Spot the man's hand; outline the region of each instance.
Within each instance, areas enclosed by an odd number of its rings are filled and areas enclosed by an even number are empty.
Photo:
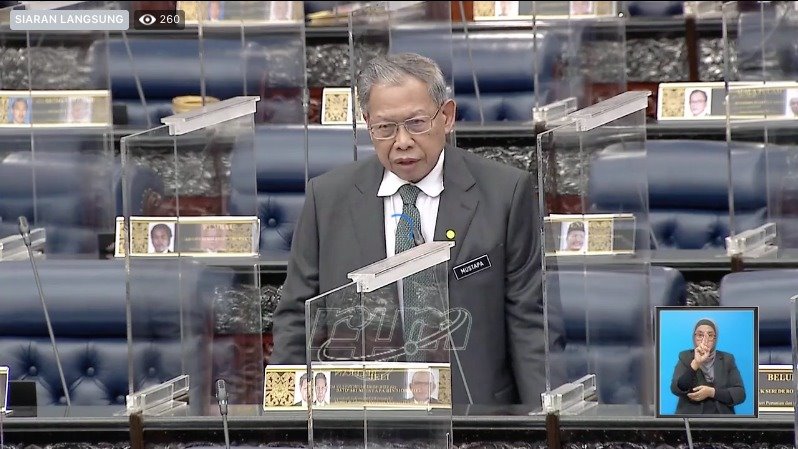
[[[708,398],[713,398],[715,394],[715,389],[712,387],[703,385],[693,388],[692,392],[687,394],[690,399],[694,401],[702,401]]]

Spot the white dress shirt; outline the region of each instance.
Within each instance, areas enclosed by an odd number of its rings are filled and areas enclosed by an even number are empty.
[[[442,151],[435,166],[426,177],[415,184],[420,190],[416,203],[421,218],[421,231],[425,242],[433,242],[440,197],[440,195],[444,188],[443,181],[443,170],[444,152]],[[384,198],[384,214],[386,249],[387,258],[395,255],[395,234],[400,217],[396,215],[403,213],[403,203],[398,191],[401,186],[410,183],[403,180],[389,170],[385,170],[377,195]]]
[[[441,151],[438,161],[433,169],[421,180],[415,184],[420,190],[416,203],[420,215],[421,225],[421,231],[425,242],[433,242],[441,191],[444,189],[443,180],[443,172],[444,152]],[[384,197],[384,214],[386,249],[387,258],[395,255],[395,238],[396,230],[400,217],[395,214],[402,214],[403,208],[403,201],[398,191],[401,186],[410,183],[403,180],[389,170],[385,170],[382,181],[378,190],[378,196]],[[402,282],[398,282],[398,289],[401,317],[404,322],[404,307]]]

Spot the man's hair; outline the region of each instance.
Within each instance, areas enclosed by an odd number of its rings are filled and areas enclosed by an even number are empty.
[[[360,107],[363,114],[368,114],[368,103],[372,87],[376,85],[399,85],[407,76],[415,78],[427,84],[429,94],[436,105],[440,106],[448,99],[446,82],[440,68],[432,59],[413,53],[401,53],[376,57],[369,61],[360,73],[357,82],[357,90]]]
[[[170,239],[172,238],[172,233],[171,228],[167,225],[163,223],[160,223],[153,226],[150,232],[151,237],[153,237],[156,230],[163,230],[167,234]]]
[[[585,230],[584,223],[582,222],[572,222],[569,226],[567,232],[569,234],[573,231],[579,231],[584,232]]]
[[[421,374],[428,374],[429,376],[429,380],[428,382],[434,386],[435,382],[434,372],[430,371],[420,370],[421,371],[416,371],[413,375],[411,379],[411,383],[415,382],[416,376],[416,375]]]
[[[327,380],[325,375],[322,373],[318,373],[315,375],[314,382],[314,383],[318,382],[319,379],[324,380],[325,384],[327,384]]]
[[[300,377],[299,382],[300,386],[307,381],[308,377],[308,375],[305,371]]]
[[[28,106],[26,99],[22,98],[16,98],[12,104],[12,107],[19,103],[21,103],[25,105],[27,109],[27,104]]]
[[[698,90],[698,89],[692,91],[689,96],[691,98],[694,94],[698,93],[702,96],[704,101],[707,101],[708,98],[706,93],[702,90]]]

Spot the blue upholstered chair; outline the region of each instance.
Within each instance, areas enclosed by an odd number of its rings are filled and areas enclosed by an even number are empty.
[[[624,2],[630,16],[657,17],[664,17],[679,16],[683,14],[684,1],[628,1]]]
[[[211,35],[200,41],[195,38],[159,38],[150,36],[138,37],[125,40],[118,38],[96,41],[91,47],[92,75],[96,85],[105,87],[109,78],[113,102],[118,111],[125,111],[128,126],[159,126],[161,117],[172,115],[172,99],[179,96],[198,95],[202,92],[201,81],[204,76],[206,94],[223,100],[240,95],[261,95],[256,117],[259,121],[271,123],[303,123],[301,91],[305,74],[303,47],[298,34],[284,33],[255,34],[248,33],[243,44],[239,32]],[[146,104],[142,101],[138,89],[140,85]],[[200,60],[200,49],[205,56]],[[171,71],[169,67],[180,67]]]
[[[650,267],[650,279],[648,270],[620,272],[616,269],[602,269],[598,267],[585,269],[573,267],[549,272],[547,277],[549,296],[560,297],[566,337],[566,351],[555,360],[555,366],[562,370],[563,363],[569,380],[574,380],[588,373],[597,375],[599,402],[609,404],[640,404],[654,397],[644,398],[645,384],[653,379],[653,341],[652,332],[656,306],[684,305],[686,293],[685,280],[677,270],[665,267]]]
[[[307,133],[308,153],[305,155],[305,132],[302,126],[283,126],[261,125],[256,128],[255,143],[255,159],[257,191],[252,193],[252,184],[241,176],[234,174],[252,171],[247,149],[242,147],[243,151],[236,149],[233,154],[231,171],[232,189],[230,204],[231,214],[241,214],[253,209],[250,199],[257,198],[257,214],[261,221],[261,250],[262,256],[286,260],[291,246],[294,227],[304,204],[306,158],[308,166],[307,175],[312,178],[338,167],[355,161],[352,128],[347,126],[314,126],[309,128]],[[358,159],[367,157],[374,153],[366,134],[359,131],[359,140],[364,144],[358,146]]]
[[[180,283],[178,281],[178,260],[139,260],[131,266],[131,293],[134,300],[132,330],[135,339],[130,355],[127,341],[125,265],[123,261],[79,260],[62,261],[44,260],[37,263],[59,353],[73,405],[124,405],[128,387],[128,363],[134,367],[134,381],[137,389],[165,381],[181,373],[181,351],[187,351],[187,371],[191,376],[192,398],[210,398],[210,375],[201,375],[210,364],[212,353],[206,337],[212,319],[213,287],[231,284],[232,274],[223,270],[211,270],[187,260],[179,263]],[[65,399],[30,263],[26,261],[0,262],[0,282],[3,299],[0,304],[0,365],[9,366],[11,378],[36,381],[38,405],[65,404]],[[211,403],[197,400],[196,404]],[[181,312],[183,327],[181,335]]]
[[[446,34],[437,28],[428,30],[408,29],[391,30],[391,52],[411,51],[422,54],[434,60],[440,65],[445,77],[452,80],[455,99],[458,103],[457,120],[473,122],[480,122],[480,108],[485,122],[516,122],[531,121],[537,95],[541,104],[546,104],[550,99],[550,91],[562,45],[567,40],[553,32],[539,32],[537,42],[532,31],[517,30],[487,31],[483,30],[470,32],[468,37],[463,33],[452,33],[451,47],[440,41]],[[538,70],[537,87],[535,83],[535,68],[537,64]],[[475,85],[480,89],[478,98]]]
[[[790,298],[798,293],[798,270],[790,269],[768,270],[734,273],[724,276],[720,282],[719,300],[720,306],[741,307],[759,306],[759,364],[783,364],[792,365],[791,338],[791,317],[794,312],[791,307]]]
[[[28,149],[14,152],[0,160],[0,218],[4,219],[0,227],[0,237],[17,233],[17,217],[25,215],[33,227],[45,227],[47,234],[46,252],[61,255],[98,254],[98,232],[113,232],[115,217],[123,214],[123,183],[121,165],[117,157],[99,155],[97,137],[68,135],[50,140],[38,137],[35,154]],[[163,183],[153,171],[145,167],[130,166],[128,190],[131,196],[131,210],[135,216],[142,214],[149,196],[163,193]]]
[[[651,232],[651,245],[653,249],[721,249],[725,247],[725,239],[730,233],[728,150],[726,142],[691,140],[648,140],[646,152],[623,150],[617,145],[611,146],[595,154],[591,161],[588,188],[590,210],[597,212],[635,212],[642,202],[640,196],[647,191],[650,221],[648,225],[641,223],[641,232]],[[768,206],[768,192],[780,194],[783,190],[778,169],[787,149],[771,147],[766,152],[761,145],[736,142],[731,155],[731,187],[734,193],[735,228],[739,231],[764,225]],[[625,176],[631,166],[640,166],[640,158],[646,159],[648,186],[637,185],[634,177]]]

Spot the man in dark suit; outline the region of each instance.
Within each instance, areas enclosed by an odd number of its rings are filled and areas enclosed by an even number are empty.
[[[364,68],[358,80],[359,100],[377,155],[317,177],[308,183],[304,208],[296,226],[283,298],[275,311],[273,364],[305,363],[304,305],[307,300],[348,283],[347,273],[406,250],[407,241],[454,241],[447,272],[449,308],[467,312],[471,322],[451,333],[455,345],[468,341],[466,347],[450,352],[454,403],[540,405],[540,393],[545,390],[545,356],[539,215],[533,179],[530,173],[489,160],[446,144],[447,135],[454,129],[456,103],[447,96],[445,78],[432,60],[412,53],[375,58]],[[351,356],[368,358],[380,352],[375,345],[407,349],[400,324],[387,333],[360,333],[353,319],[347,324],[366,350],[357,349]],[[408,297],[392,300],[388,293],[379,301],[389,323],[401,322]],[[557,313],[550,318],[549,339],[552,350],[563,349],[562,328]],[[344,288],[330,295],[328,307],[343,296],[354,294]]]

